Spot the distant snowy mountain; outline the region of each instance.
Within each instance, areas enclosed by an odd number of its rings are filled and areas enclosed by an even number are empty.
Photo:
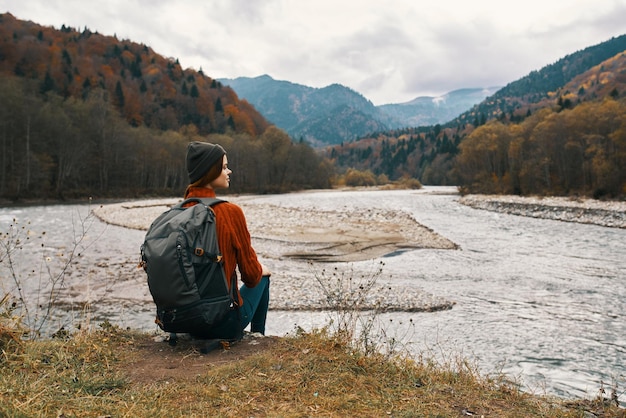
[[[466,88],[453,91],[438,97],[422,96],[405,103],[380,105],[379,108],[395,120],[399,121],[405,126],[429,126],[448,122],[487,98],[492,95],[502,87],[489,87],[487,88]],[[263,114],[262,109],[258,109]]]

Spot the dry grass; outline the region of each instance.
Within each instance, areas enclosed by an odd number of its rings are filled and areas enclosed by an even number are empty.
[[[428,361],[363,354],[324,331],[319,331],[272,339],[272,343],[262,350],[230,357],[219,354],[204,356],[191,348],[169,349],[164,342],[152,342],[152,336],[125,331],[104,324],[98,331],[80,333],[65,339],[23,342],[11,350],[3,350],[0,360],[0,416],[13,417],[157,417],[240,417],[341,417],[348,416],[371,417],[452,417],[467,416],[512,417],[626,417],[625,410],[595,400],[567,402],[523,393],[503,380],[483,378],[463,360],[452,366],[441,367]],[[138,359],[159,366],[166,360],[178,363],[195,362],[196,368],[184,378],[140,379],[132,373]],[[585,411],[593,411],[594,415],[585,415]]]

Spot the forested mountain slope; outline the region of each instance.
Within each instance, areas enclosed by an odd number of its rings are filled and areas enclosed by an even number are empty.
[[[483,122],[495,118],[509,117],[513,114],[525,114],[530,109],[542,107],[541,103],[553,98],[556,92],[577,77],[585,73],[594,67],[626,50],[626,34],[570,54],[554,63],[532,72],[520,79],[512,82],[446,125],[451,126],[465,123],[476,124],[476,121]],[[585,99],[585,92],[581,92],[581,100]]]
[[[163,130],[176,130],[187,125],[194,125],[201,134],[222,133],[229,129],[254,135],[262,133],[269,125],[265,118],[248,103],[239,99],[233,90],[204,74],[202,70],[183,69],[177,59],[163,57],[146,45],[99,34],[84,28],[82,32],[63,26],[60,30],[17,19],[9,13],[0,15],[0,74],[17,76],[36,81],[36,86],[40,93],[53,92],[65,97],[84,99],[98,89],[104,89],[115,106],[132,126],[146,126]]]
[[[580,195],[617,198],[626,195],[626,34],[572,54],[509,85],[448,124],[388,131],[360,139],[352,143],[328,148],[326,154],[342,172],[349,169],[367,170],[376,175],[391,178],[414,177],[426,184],[454,184],[469,192],[531,194]]]

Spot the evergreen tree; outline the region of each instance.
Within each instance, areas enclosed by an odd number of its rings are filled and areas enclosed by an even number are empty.
[[[116,100],[115,104],[119,109],[123,108],[125,104],[125,100],[123,91],[120,80],[116,83],[115,92],[115,100]]]
[[[50,91],[54,91],[55,87],[55,83],[51,76],[49,71],[46,71],[46,73],[43,81],[40,87],[40,91],[43,95],[44,94]]]

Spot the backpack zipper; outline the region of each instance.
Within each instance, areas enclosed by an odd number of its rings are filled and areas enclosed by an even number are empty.
[[[178,242],[176,249],[177,249],[178,257],[178,262],[181,273],[187,287],[188,288],[190,287],[189,280],[184,267],[182,245]]]

